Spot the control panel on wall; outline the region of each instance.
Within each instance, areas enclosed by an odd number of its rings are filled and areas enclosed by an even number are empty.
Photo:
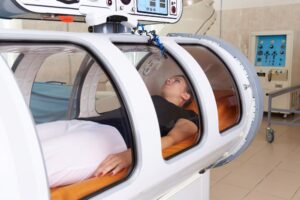
[[[255,62],[255,66],[262,67],[284,67],[286,64],[286,46],[287,36],[285,35],[263,35],[261,36],[256,36],[256,47]]]
[[[287,87],[291,79],[292,62],[293,44],[293,31],[270,31],[268,32],[256,32],[251,34],[250,39],[250,59],[253,63],[257,71],[257,74],[261,80],[264,88],[273,89],[279,88],[274,86],[274,84],[283,84],[285,81],[284,85],[280,85],[283,87]]]

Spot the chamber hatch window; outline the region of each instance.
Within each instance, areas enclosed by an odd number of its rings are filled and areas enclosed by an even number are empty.
[[[152,98],[153,103],[156,110],[162,141],[162,153],[164,158],[169,158],[195,145],[200,139],[202,127],[201,126],[201,115],[199,111],[197,98],[195,98],[193,87],[182,68],[171,55],[167,55],[167,57],[162,56],[160,51],[157,47],[145,45],[129,44],[128,45],[118,44],[117,46],[120,48],[136,68],[144,81]]]
[[[239,122],[241,115],[241,109],[239,93],[233,77],[224,62],[215,54],[209,49],[200,45],[180,45],[186,50],[190,53],[199,64],[201,66],[209,81],[213,90],[217,105],[218,113],[219,124],[219,128],[220,132],[223,132],[229,128],[235,125]]]

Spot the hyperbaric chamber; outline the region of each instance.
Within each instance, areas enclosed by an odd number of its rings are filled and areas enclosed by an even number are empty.
[[[117,179],[109,183],[119,183],[113,187],[105,185],[106,192],[99,193],[101,188],[97,178],[83,182],[84,187],[91,187],[79,195],[70,188],[80,189],[81,185],[61,187],[51,191],[52,199],[62,194],[77,198],[96,196],[113,199],[121,199],[125,196],[129,199],[148,199],[160,197],[178,183],[203,170],[229,162],[245,150],[253,139],[262,119],[262,95],[254,70],[251,65],[243,55],[222,41],[207,37],[192,37],[188,35],[176,35],[160,38],[167,52],[164,56],[158,47],[148,44],[148,37],[124,34],[84,34],[24,31],[1,31],[0,40],[0,51],[7,63],[1,62],[0,68],[10,67],[28,108],[33,117],[32,124],[46,123],[57,120],[83,119],[111,125],[117,128],[130,148],[133,158],[133,166]],[[188,109],[193,109],[198,115],[198,130],[195,136],[165,149],[161,149],[160,130],[155,108],[151,99],[151,95],[159,95],[161,86],[165,80],[174,75],[184,75],[192,90],[193,100]],[[27,143],[39,144],[37,138],[29,135],[35,135],[34,129],[24,130],[27,141],[18,146],[28,159],[43,162],[42,154],[35,154],[27,149]],[[30,167],[34,163],[29,160],[22,164],[35,179],[37,184],[28,190],[40,188],[39,182],[46,182],[46,176],[36,176],[37,171]],[[35,145],[36,152],[40,152],[39,145]],[[38,174],[45,173],[42,167]],[[6,83],[1,78],[1,84]],[[7,118],[16,122],[16,119]]]

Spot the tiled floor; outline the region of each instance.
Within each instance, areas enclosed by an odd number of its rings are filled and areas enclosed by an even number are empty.
[[[265,139],[266,129],[267,123],[265,117],[258,134],[248,149],[238,158],[232,162],[222,167],[211,170],[211,192],[210,199],[213,200],[300,200],[300,127],[293,127],[274,125],[271,126],[275,131],[275,141],[270,145]]]

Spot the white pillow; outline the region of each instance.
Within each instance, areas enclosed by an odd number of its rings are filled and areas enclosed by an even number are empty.
[[[121,152],[127,149],[126,145],[121,135],[116,128],[108,125],[99,124],[94,122],[77,120],[72,120],[68,121],[59,121],[40,124],[36,126],[42,148],[46,166],[50,188],[75,183],[90,178],[93,174],[99,165],[108,155]]]

